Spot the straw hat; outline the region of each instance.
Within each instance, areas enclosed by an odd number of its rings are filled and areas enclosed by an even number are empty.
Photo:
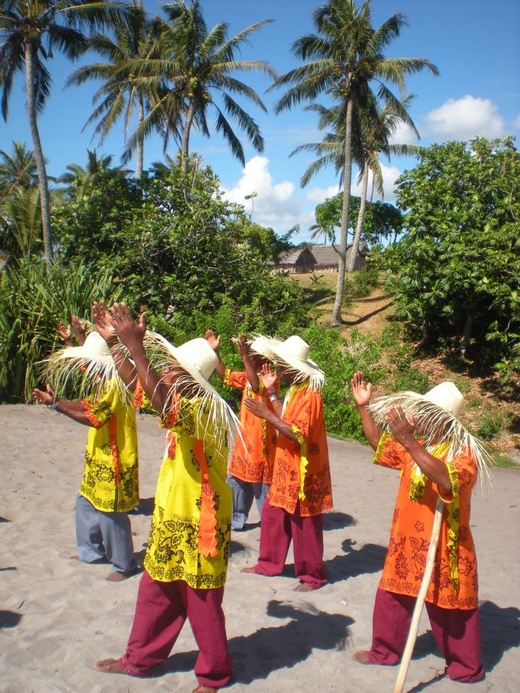
[[[452,414],[455,418],[460,419],[464,408],[464,399],[462,394],[452,381],[444,381],[430,390],[423,396],[425,400],[434,404]]]
[[[210,416],[218,427],[231,430],[235,435],[238,429],[239,423],[237,418],[230,407],[209,382],[211,376],[218,362],[218,357],[205,338],[196,338],[176,347],[160,334],[148,329],[144,338],[144,344],[158,370],[174,364],[181,368],[187,375],[177,378],[171,389],[173,393],[184,385],[196,388],[194,397],[200,397],[203,401],[203,406],[209,408]]]
[[[408,390],[391,395],[376,398],[368,405],[376,424],[386,427],[386,416],[389,410],[395,407],[401,407],[406,415],[416,419],[421,419],[421,435],[427,447],[440,442],[448,442],[450,445],[449,460],[458,455],[466,448],[470,448],[480,470],[488,474],[487,468],[490,458],[482,442],[472,436],[459,419],[462,414],[464,406],[464,397],[452,381],[443,381],[423,395]]]
[[[93,330],[88,333],[82,346],[63,347],[55,352],[43,362],[43,373],[45,378],[49,379],[53,383],[56,390],[63,390],[71,377],[81,375],[80,392],[82,396],[94,390],[99,390],[109,381],[114,379],[122,394],[126,389],[118,374],[117,369],[109,348],[100,334]]]
[[[309,358],[310,346],[300,337],[294,334],[283,341],[274,338],[257,335],[251,346],[251,350],[278,364],[286,366],[294,376],[294,383],[303,382],[309,380],[311,388],[320,390],[325,383],[325,375],[315,362]]]

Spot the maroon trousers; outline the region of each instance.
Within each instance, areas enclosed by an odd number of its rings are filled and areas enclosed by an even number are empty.
[[[154,581],[145,570],[140,581],[134,619],[126,651],[119,661],[127,674],[138,676],[146,676],[153,667],[165,661],[169,655],[187,618],[188,618],[200,652],[195,665],[195,673],[200,685],[218,688],[230,682],[232,668],[231,660],[228,654],[224,614],[222,608],[224,588],[206,589],[194,589],[184,581],[164,582]]]
[[[271,505],[268,498],[264,503],[261,519],[261,532],[259,557],[255,569],[256,573],[269,576],[279,575],[283,571],[290,545],[292,539],[296,577],[302,582],[309,583],[315,590],[327,583],[327,577],[323,559],[323,516],[301,517],[299,502],[293,515],[283,509]]]
[[[481,641],[478,609],[467,610],[451,609],[444,609],[436,605],[426,602],[426,607],[435,640],[446,661],[446,675],[453,680],[469,683],[475,682],[483,678],[485,673],[481,663]],[[390,665],[399,663],[405,647],[416,599],[406,595],[395,594],[378,588],[376,595],[373,617],[373,640],[369,656],[371,663]]]

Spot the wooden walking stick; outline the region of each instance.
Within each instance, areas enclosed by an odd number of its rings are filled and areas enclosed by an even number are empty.
[[[394,689],[394,693],[402,693],[409,665],[417,636],[419,623],[435,562],[435,556],[443,517],[444,503],[439,497],[436,504],[431,538],[428,550],[425,569],[413,613],[409,632],[400,665],[397,678]]]

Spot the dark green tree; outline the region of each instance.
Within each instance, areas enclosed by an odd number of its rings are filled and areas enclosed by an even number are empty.
[[[367,203],[364,215],[363,229],[360,240],[371,246],[381,244],[395,238],[400,234],[403,223],[403,215],[394,205],[377,201]],[[337,230],[340,230],[343,198],[342,192],[316,206],[315,213],[316,223],[313,227],[313,237],[317,237],[322,234],[335,244]],[[354,227],[358,219],[361,200],[358,196],[351,196],[349,208],[350,217],[349,224],[350,229]]]
[[[422,150],[420,162],[416,168],[403,174],[397,182],[397,203],[404,212],[405,235],[388,252],[388,265],[391,271],[390,285],[396,296],[397,317],[405,321],[414,336],[429,345],[457,345],[464,355],[472,344],[472,352],[496,361],[501,353],[508,354],[520,335],[520,159],[512,138],[490,141],[479,137],[469,143],[451,142]]]

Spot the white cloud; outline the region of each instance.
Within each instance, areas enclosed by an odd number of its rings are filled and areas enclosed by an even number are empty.
[[[253,156],[246,164],[242,171],[242,176],[231,189],[223,189],[224,198],[244,206],[246,213],[251,214],[254,221],[262,225],[273,228],[276,233],[282,234],[299,225],[300,231],[291,238],[292,242],[310,241],[309,227],[315,224],[315,207],[326,199],[335,195],[341,190],[337,184],[325,187],[315,187],[304,193],[295,184],[288,180],[275,184],[269,171],[270,162],[268,158],[263,156]],[[395,179],[402,173],[398,167],[381,165],[384,184],[384,202],[391,202],[395,201],[394,190]],[[357,175],[354,170],[353,175],[352,195],[360,195],[360,186],[355,182]],[[380,198],[374,194],[374,200]]]
[[[418,138],[414,130],[407,124],[400,121],[392,135],[390,139],[390,144],[417,144]]]
[[[517,117],[514,120],[512,124],[515,129],[520,130],[520,112]]]
[[[248,161],[243,169],[242,176],[231,189],[224,189],[224,196],[231,201],[243,205],[247,213],[252,214],[255,221],[260,224],[271,227],[278,232],[284,232],[298,223],[300,226],[307,216],[302,207],[302,198],[295,195],[296,186],[290,181],[284,181],[274,184],[269,169],[269,158],[261,156],[254,156]]]
[[[337,185],[329,186],[326,188],[313,188],[308,191],[306,195],[306,199],[310,202],[312,202],[315,206],[322,203],[326,199],[334,196],[341,191],[340,187],[336,184]]]
[[[430,133],[444,140],[468,140],[477,136],[485,137],[490,139],[502,136],[504,129],[504,121],[497,111],[497,107],[488,99],[476,98],[470,95],[466,95],[459,99],[449,99],[440,107],[432,111],[425,117]]]
[[[387,166],[380,162],[382,176],[383,178],[383,198],[384,202],[395,202],[395,197],[394,190],[395,186],[395,182],[402,172],[400,169],[395,166]],[[361,194],[361,184],[356,180],[352,187],[352,194],[358,196]],[[369,175],[368,199],[370,200],[371,198],[372,174]],[[380,196],[374,191],[373,199],[376,200],[380,199]]]

